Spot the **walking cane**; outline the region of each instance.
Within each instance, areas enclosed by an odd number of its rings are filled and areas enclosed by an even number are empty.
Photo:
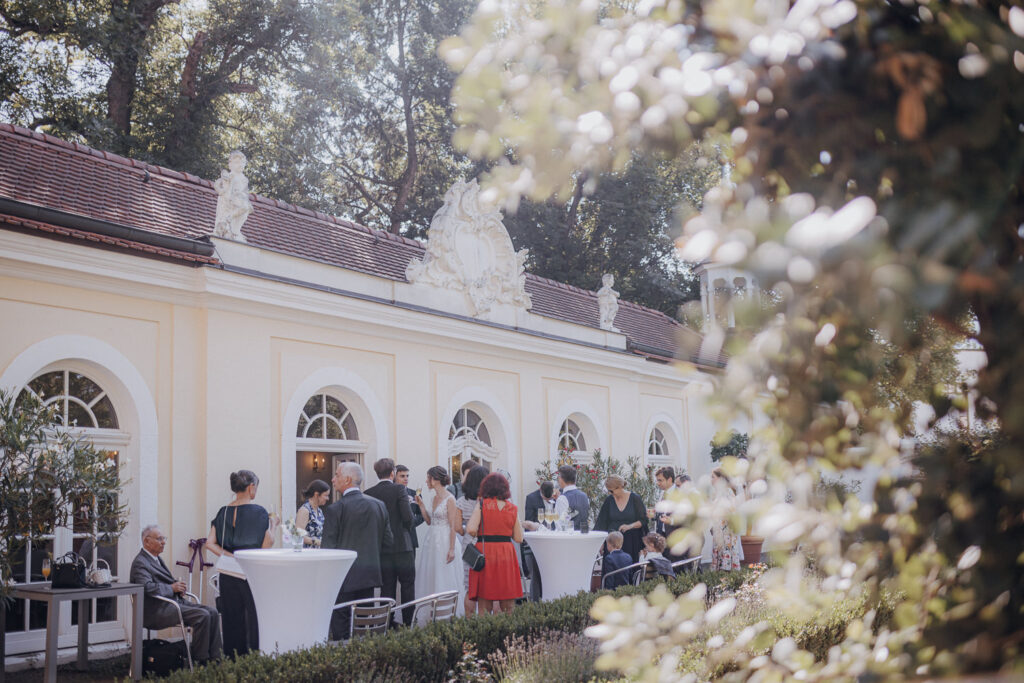
[[[188,568],[188,591],[192,593],[193,577],[195,562],[198,556],[199,562],[199,591],[197,597],[202,604],[203,586],[203,572],[206,567],[211,567],[214,565],[205,561],[202,550],[206,541],[206,538],[190,539],[189,544],[192,554],[188,562],[181,561],[177,561],[176,565]]]

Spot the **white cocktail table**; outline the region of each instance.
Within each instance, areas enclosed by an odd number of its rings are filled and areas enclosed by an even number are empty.
[[[252,591],[258,616],[260,649],[264,653],[283,652],[307,648],[327,640],[332,610],[344,579],[357,557],[357,552],[349,550],[305,549],[298,551],[288,549],[254,549],[236,551],[234,555],[246,575]]]
[[[531,531],[523,534],[534,555],[541,574],[543,594],[543,599],[548,600],[575,594],[582,590],[589,591],[593,566],[600,548],[607,535],[604,531],[592,531],[585,534],[579,532]]]

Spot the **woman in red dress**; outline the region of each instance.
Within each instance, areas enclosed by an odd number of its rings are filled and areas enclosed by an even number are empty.
[[[478,538],[476,546],[485,556],[485,564],[482,571],[470,571],[467,598],[479,601],[481,613],[492,613],[497,602],[498,611],[511,612],[516,600],[523,595],[520,571],[515,548],[512,542],[523,543],[523,533],[516,506],[509,501],[511,495],[508,481],[500,473],[491,473],[481,483],[478,498],[479,502],[467,525],[468,534]]]

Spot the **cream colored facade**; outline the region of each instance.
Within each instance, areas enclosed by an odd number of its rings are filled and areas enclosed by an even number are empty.
[[[534,487],[536,467],[556,454],[561,428],[568,418],[583,431],[587,448],[624,461],[629,455],[646,458],[655,428],[668,454],[648,462],[672,465],[698,478],[710,470],[709,443],[716,429],[703,402],[713,386],[711,372],[692,365],[664,364],[626,350],[626,335],[493,304],[491,324],[468,315],[457,293],[371,275],[241,242],[212,238],[221,267],[197,266],[146,257],[135,251],[93,248],[76,240],[56,240],[27,231],[0,230],[0,388],[19,391],[45,372],[65,369],[88,376],[109,394],[119,419],[117,430],[84,430],[101,445],[118,450],[125,467],[130,524],[117,549],[119,575],[125,580],[142,526],[158,522],[168,535],[168,561],[188,559],[188,539],[205,537],[215,511],[231,499],[228,474],[245,467],[262,478],[257,501],[292,517],[316,452],[325,456],[316,477],[330,480],[331,457],[358,457],[373,484],[372,462],[384,455],[410,467],[412,486],[420,485],[429,466],[450,464],[450,430],[458,411],[469,408],[486,423],[493,466],[511,473],[514,499],[520,503]],[[347,406],[359,435],[331,442],[299,438],[296,429],[307,400],[325,393]],[[8,633],[9,654],[42,649],[42,631]],[[125,614],[118,622],[90,630],[94,640],[120,640]],[[70,646],[75,637],[68,621],[60,641]]]

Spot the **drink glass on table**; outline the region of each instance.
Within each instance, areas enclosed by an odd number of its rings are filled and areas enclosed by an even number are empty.
[[[44,578],[44,580],[48,580],[51,572],[51,560],[48,558],[43,558],[41,566],[41,572]]]

